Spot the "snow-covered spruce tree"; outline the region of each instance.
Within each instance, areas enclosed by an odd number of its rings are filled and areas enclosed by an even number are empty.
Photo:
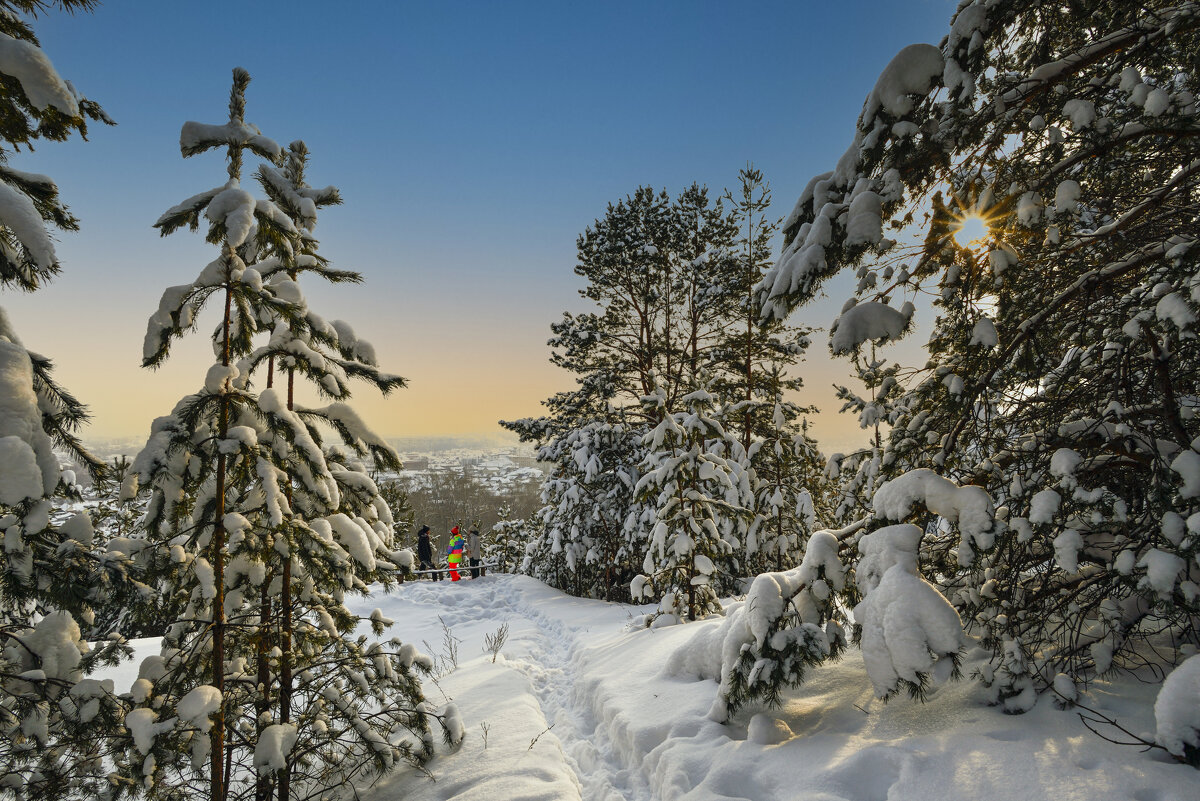
[[[721,423],[740,440],[740,451],[750,470],[755,499],[754,514],[747,536],[743,572],[750,576],[762,571],[794,566],[800,555],[800,546],[814,528],[815,501],[827,495],[818,485],[824,481],[823,460],[812,441],[802,433],[802,415],[813,410],[788,401],[788,395],[803,386],[800,377],[786,372],[801,359],[809,343],[807,330],[786,325],[782,320],[760,320],[753,290],[769,265],[770,241],[778,225],[765,216],[772,197],[760,170],[748,167],[740,171],[740,194],[725,193],[730,207],[729,223],[737,233],[729,239],[728,267],[718,272],[722,324],[717,342],[711,352],[714,391],[722,401]]]
[[[385,471],[375,468],[370,476],[379,489],[380,494],[391,512],[393,521],[392,526],[395,547],[412,550],[416,543],[415,511],[404,483],[393,474],[389,476]]]
[[[169,288],[149,323],[143,353],[143,366],[156,367],[167,358],[172,342],[194,328],[200,311],[214,295],[224,310],[214,337],[215,360],[200,392],[182,398],[170,415],[155,420],[147,446],[137,455],[123,487],[124,498],[146,489],[152,495],[143,521],[146,546],[140,553],[166,602],[185,610],[166,630],[162,655],[144,660],[130,698],[136,707],[126,718],[133,742],[120,766],[129,781],[143,785],[153,797],[196,796],[223,799],[227,789],[227,755],[231,753],[225,716],[246,702],[240,683],[227,684],[227,655],[246,653],[250,630],[242,610],[245,594],[239,587],[227,604],[226,566],[257,544],[247,538],[253,508],[263,504],[250,493],[263,473],[276,491],[266,499],[278,511],[280,502],[276,469],[260,451],[252,418],[260,415],[257,398],[246,389],[246,374],[235,364],[249,349],[251,335],[275,316],[267,309],[289,312],[291,306],[264,286],[261,274],[252,265],[260,254],[259,237],[283,240],[295,227],[274,204],[257,200],[240,185],[244,149],[271,159],[281,159],[281,149],[244,120],[247,72],[235,69],[226,125],[184,124],[179,144],[185,157],[223,146],[227,150],[229,182],[194,196],[167,211],[155,224],[164,236],[186,225],[197,228],[203,215],[209,223],[206,239],[219,248],[219,254],[192,283]],[[248,565],[230,572],[233,579],[250,570]],[[249,578],[263,578],[257,569]]]
[[[870,394],[869,398],[845,386],[836,386],[838,397],[844,401],[840,411],[857,413],[859,426],[870,435],[869,443],[849,454],[835,453],[827,461],[826,475],[833,487],[831,523],[836,526],[845,526],[873,515],[871,499],[882,480],[881,465],[883,450],[883,427],[890,418],[894,400],[902,393],[897,377],[901,366],[877,358],[873,350],[870,356],[856,352],[851,355],[857,378]]]
[[[654,525],[643,564],[643,573],[634,578],[630,588],[633,600],[658,600],[661,614],[692,620],[721,610],[719,596],[737,589],[739,557],[743,552],[753,498],[748,474],[740,460],[727,457],[736,443],[709,412],[713,396],[702,388],[681,398],[688,411],[665,413],[666,393],[657,387],[644,401],[648,415],[662,414],[661,422],[644,437],[645,455],[635,492],[653,513]]]
[[[635,511],[640,507],[634,489],[640,475],[638,465],[643,455],[641,427],[620,421],[588,423],[555,439],[541,449],[540,459],[556,464],[542,486],[541,535],[532,541],[528,567],[523,571],[579,596],[627,601],[629,583],[640,568],[645,545]]]
[[[1200,580],[1200,440],[1195,411],[1198,313],[1196,213],[1200,149],[1196,83],[1200,74],[1200,11],[1190,4],[1088,1],[1065,5],[1020,1],[962,3],[942,44],[905,47],[885,69],[863,108],[854,142],[833,171],[812,180],[785,226],[788,244],[759,289],[764,312],[778,318],[815,295],[824,280],[842,269],[860,269],[857,303],[842,314],[834,330],[835,351],[902,334],[912,313],[891,304],[923,290],[934,295],[938,313],[928,341],[929,362],[911,376],[887,413],[890,429],[880,461],[881,477],[889,480],[871,502],[878,519],[918,522],[920,563],[995,655],[982,676],[1010,712],[1030,708],[1037,689],[1053,686],[1061,693],[1113,668],[1138,664],[1141,637],[1170,630],[1176,644],[1195,643]],[[980,251],[953,241],[954,228],[972,214],[988,222]],[[924,244],[905,249],[884,236],[884,223],[900,229],[923,218]],[[961,492],[975,493],[977,515],[964,522]]]
[[[382,769],[429,749],[428,729],[413,668],[429,664],[409,646],[377,646],[343,636],[357,623],[341,603],[346,591],[364,591],[367,582],[390,579],[407,556],[391,552],[391,516],[356,452],[386,461],[390,452],[344,404],[301,410],[274,386],[255,394],[249,385],[251,370],[276,358],[289,372],[315,376],[326,395],[344,398],[347,375],[371,375],[367,344],[309,312],[294,277],[324,264],[309,252],[315,245],[276,203],[254,198],[239,186],[243,148],[277,160],[282,151],[243,119],[248,74],[235,69],[229,123],[220,126],[185,123],[180,143],[185,156],[227,146],[230,181],[174,207],[157,222],[164,234],[207,217],[209,238],[221,253],[192,284],[169,288],[148,327],[145,361],[151,367],[166,358],[171,342],[191,329],[201,308],[214,294],[224,299],[224,314],[213,338],[217,358],[200,393],[182,399],[172,414],[155,422],[150,440],[134,462],[125,491],[150,490],[143,556],[154,568],[159,587],[185,609],[165,634],[162,655],[144,660],[130,697],[136,707],[126,718],[133,741],[119,768],[154,797],[264,798],[273,788],[260,774],[297,773],[297,793],[318,794],[370,769]],[[332,425],[348,448],[323,447],[314,423]],[[252,337],[260,331],[271,335],[267,347],[254,351]],[[333,347],[336,356],[316,351],[315,342]],[[300,679],[302,690],[292,690],[290,672]],[[390,738],[403,728],[413,739]],[[399,379],[376,376],[393,386]]]
[[[530,539],[531,521],[527,519],[514,518],[510,504],[505,502],[497,512],[498,522],[493,525],[491,537],[483,545],[483,562],[494,565],[493,570],[498,573],[516,572],[521,566]]]
[[[809,534],[818,528],[817,523],[832,520],[833,484],[826,476],[826,462],[801,417],[806,410],[782,398],[775,402],[769,426],[763,428],[747,454],[752,469],[753,507],[754,514],[746,534],[744,569],[748,576],[794,567],[798,563]]]
[[[91,519],[81,511],[58,525],[51,524],[52,498],[66,489],[55,448],[60,448],[100,479],[103,465],[78,442],[78,429],[88,418],[86,407],[54,380],[51,360],[26,348],[0,307],[0,528],[5,532],[0,585],[0,794],[17,798],[99,797],[108,790],[100,749],[118,729],[122,709],[109,684],[83,677],[97,665],[115,662],[124,648],[117,639],[91,648],[82,637],[106,591],[128,583],[125,556],[94,546]],[[35,292],[61,270],[48,228],[75,231],[79,224],[60,201],[54,180],[12,168],[10,154],[39,140],[63,141],[75,134],[86,135],[87,119],[110,122],[96,103],[82,98],[59,76],[20,13],[41,10],[42,4],[0,1],[0,236],[0,287]],[[89,4],[67,0],[56,4],[69,11]]]
[[[286,371],[287,410],[306,426],[312,443],[320,445],[320,426],[337,432],[341,443],[323,445],[323,458],[337,490],[335,502],[312,490],[307,478],[294,476],[284,491],[293,517],[283,527],[270,530],[264,561],[269,576],[279,576],[279,597],[273,600],[266,581],[259,600],[261,618],[277,621],[259,640],[256,656],[259,683],[267,690],[258,705],[259,745],[253,759],[259,774],[256,797],[270,796],[272,777],[280,800],[337,789],[391,769],[405,761],[420,763],[433,751],[422,696],[413,666],[427,664],[412,647],[395,640],[383,645],[349,637],[358,621],[342,603],[345,591],[365,593],[369,583],[387,587],[412,568],[412,552],[394,550],[394,521],[391,510],[363,461],[367,456],[378,469],[400,470],[396,452],[368,428],[344,402],[349,398],[348,378],[362,379],[385,394],[405,384],[404,379],[379,371],[372,346],[343,321],[326,322],[309,309],[296,283],[301,272],[337,282],[362,280],[357,273],[332,270],[318,252],[313,234],[317,207],[341,200],[333,188],[313,189],[304,182],[307,150],[302,142],[293,142],[283,171],[264,164],[258,173],[265,191],[294,221],[298,233],[290,246],[273,245],[274,257],[262,263],[269,286],[290,285],[285,293],[303,318],[302,326],[280,318],[267,344],[253,352],[250,365],[267,364],[269,385],[278,370]],[[318,394],[334,402],[324,407],[301,407],[294,400],[296,376],[308,379]],[[260,438],[285,464],[297,462],[288,451],[309,446],[285,436]],[[278,676],[277,722],[269,722],[271,676]],[[389,624],[376,614],[370,621],[377,635]],[[290,743],[290,750],[272,750],[279,740]],[[448,739],[462,736],[448,726]]]

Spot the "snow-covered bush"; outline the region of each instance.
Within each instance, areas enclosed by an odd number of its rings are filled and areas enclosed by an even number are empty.
[[[1200,655],[1193,655],[1178,666],[1165,679],[1157,697],[1154,708],[1156,724],[1156,741],[1170,753],[1185,760],[1194,766],[1200,767]]]
[[[840,654],[846,644],[844,605],[838,604],[838,595],[846,589],[847,575],[840,553],[861,527],[855,526],[841,531],[815,531],[808,540],[801,564],[792,570],[759,574],[754,580],[744,601],[731,605],[721,626],[713,633],[701,632],[673,655],[668,669],[677,674],[691,673],[720,681],[718,696],[708,716],[722,723],[746,703],[757,700],[772,704],[779,704],[782,688],[800,686],[808,669]]]

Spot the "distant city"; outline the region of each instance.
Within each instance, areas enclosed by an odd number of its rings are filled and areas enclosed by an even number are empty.
[[[457,473],[469,476],[498,495],[504,495],[514,486],[542,480],[546,465],[540,465],[531,446],[516,441],[512,436],[498,435],[432,436],[388,438],[387,442],[396,449],[405,468],[396,476],[409,485],[433,474]],[[123,456],[132,460],[145,444],[145,439],[117,438],[96,440],[86,443],[94,454],[106,462]],[[80,483],[89,484],[86,472],[74,467]],[[59,453],[60,462],[66,465],[73,461],[66,453]]]

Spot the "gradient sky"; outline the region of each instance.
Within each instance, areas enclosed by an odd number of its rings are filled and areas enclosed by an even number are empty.
[[[224,161],[217,152],[182,160],[177,139],[183,121],[224,122],[232,67],[242,66],[252,74],[246,118],[282,144],[304,138],[312,152],[310,183],[338,185],[346,204],[324,211],[316,232],[333,264],[364,273],[363,286],[307,289],[310,305],[328,319],[343,318],[375,344],[383,367],[408,377],[412,385],[384,401],[362,387],[353,404],[385,436],[496,432],[495,420],[539,414],[541,400],[574,380],[547,363],[549,326],[563,311],[584,309],[574,268],[576,236],[614,202],[644,183],[676,193],[695,180],[719,195],[748,161],[763,170],[775,194],[774,214],[785,216],[811,175],[830,169],[849,143],[858,113],[879,72],[900,48],[915,41],[937,43],[946,31],[955,0],[716,2],[234,2],[180,3],[157,0],[108,0],[93,14],[46,14],[34,26],[58,71],[117,120],[118,127],[93,126],[89,142],[47,143],[11,159],[12,167],[52,175],[83,230],[58,237],[63,273],[52,286],[33,295],[6,293],[2,299],[27,346],[56,360],[60,378],[93,409],[89,438],[144,437],[152,420],[203,384],[208,337],[196,334],[156,373],[139,368],[145,324],[165,287],[190,281],[216,253],[199,234],[182,232],[160,239],[151,225],[165,208],[224,181]],[[809,388],[806,399],[823,407],[814,431],[828,451],[858,441],[852,421],[838,417],[830,384],[847,369],[827,356],[826,336],[819,333],[803,370]],[[846,294],[833,288],[829,304],[805,311],[804,323],[827,326]],[[217,321],[212,312],[201,321],[206,333]]]

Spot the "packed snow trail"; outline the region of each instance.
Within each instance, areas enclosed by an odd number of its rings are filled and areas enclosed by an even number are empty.
[[[637,763],[626,764],[603,727],[598,727],[580,675],[579,629],[566,622],[560,600],[556,616],[540,609],[536,599],[521,591],[526,581],[506,576],[486,576],[480,579],[455,583],[444,581],[404,585],[405,599],[429,607],[441,606],[427,613],[442,618],[456,638],[461,638],[461,655],[464,661],[477,655],[475,643],[507,622],[510,637],[498,660],[526,677],[547,722],[548,731],[531,744],[531,751],[544,741],[558,740],[567,764],[577,779],[583,801],[652,801],[653,795]],[[438,647],[434,640],[426,640],[425,650]],[[488,733],[493,738],[505,736],[503,732]],[[584,630],[588,617],[583,613]]]
[[[1195,773],[1192,768],[1105,742],[1085,730],[1074,713],[1042,702],[1023,716],[1006,715],[988,705],[987,693],[974,681],[952,682],[934,691],[925,705],[899,698],[886,705],[877,702],[860,652],[853,648],[839,661],[812,671],[802,688],[786,693],[779,709],[749,706],[725,726],[706,717],[717,691],[717,682],[666,670],[673,652],[701,647],[696,637],[719,626],[720,618],[650,630],[630,625],[632,617],[650,609],[573,598],[524,576],[498,575],[460,582],[407,582],[392,594],[367,597],[355,606],[364,615],[377,606],[396,623],[389,632],[437,658],[446,674],[424,682],[426,697],[437,708],[452,700],[460,711],[468,735],[456,749],[440,743],[426,773],[403,770],[357,792],[363,801],[780,801],[924,801],[929,798],[988,798],[994,801],[1089,801],[1099,797],[1142,801],[1195,801]],[[1087,703],[1139,731],[1153,726],[1154,684],[1127,679],[1120,682],[1098,681],[1089,689]],[[510,632],[494,663],[482,642],[506,623]],[[441,622],[448,626],[459,649],[456,661],[448,653]],[[979,651],[967,654],[967,672],[984,657]]]

